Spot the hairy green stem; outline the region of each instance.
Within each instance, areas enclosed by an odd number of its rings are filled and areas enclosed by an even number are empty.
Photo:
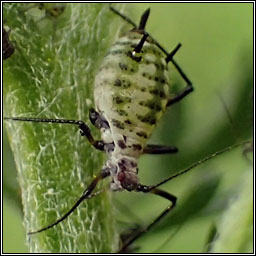
[[[10,38],[15,48],[14,54],[4,61],[3,68],[4,90],[4,116],[14,117],[20,116],[46,118],[60,118],[82,120],[88,123],[88,109],[93,106],[93,85],[95,73],[104,55],[118,33],[120,24],[117,17],[109,11],[109,4],[60,4],[53,10],[54,4],[34,4],[4,3],[4,19],[6,30],[10,29]],[[76,126],[54,124],[28,123],[5,121],[6,128],[13,152],[18,172],[18,178],[22,193],[22,201],[24,209],[24,221],[26,232],[33,231],[48,225],[67,212],[79,197],[85,188],[100,171],[104,161],[103,153],[97,151],[80,135]],[[54,228],[41,233],[26,237],[30,252],[60,253],[111,252],[118,250],[118,236],[112,211],[111,196],[109,192],[105,192],[81,204],[72,215]],[[99,137],[99,133],[93,130],[94,136]],[[97,190],[107,184],[103,183]]]

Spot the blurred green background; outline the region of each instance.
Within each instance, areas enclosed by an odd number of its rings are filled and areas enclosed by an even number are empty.
[[[143,184],[154,184],[187,166],[217,151],[252,137],[253,75],[253,3],[225,3],[139,4],[128,4],[133,10],[131,18],[137,22],[142,12],[147,8],[151,7],[151,14],[146,29],[170,52],[179,42],[183,45],[175,56],[176,60],[193,83],[195,91],[180,102],[168,109],[149,142],[159,144],[174,145],[179,148],[179,153],[175,155],[157,156],[143,156],[139,163],[140,167],[140,179]],[[218,226],[226,207],[230,204],[230,200],[239,194],[245,174],[252,171],[252,165],[244,155],[242,147],[224,154],[195,169],[187,174],[161,186],[178,197],[178,203],[174,212],[167,217],[154,229],[137,242],[138,251],[149,252],[196,253],[207,250],[206,245],[213,227]],[[4,137],[3,187],[4,191],[3,232],[4,253],[25,252],[29,250],[24,246],[25,236],[22,226],[22,209],[19,189],[16,179],[15,167],[6,137]],[[136,223],[147,224],[167,206],[167,202],[153,195],[145,195],[134,193],[115,193],[114,197],[120,228],[124,229]],[[174,92],[181,90],[185,85],[174,68],[170,64],[170,75]]]

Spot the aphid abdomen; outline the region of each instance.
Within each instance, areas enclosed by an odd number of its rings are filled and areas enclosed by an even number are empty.
[[[113,140],[116,145],[120,144],[123,151],[129,150],[128,154],[133,154],[132,152],[137,144],[139,149],[143,149],[155,126],[161,117],[166,108],[168,91],[169,89],[168,80],[167,65],[163,54],[156,45],[149,40],[145,42],[140,53],[136,53],[135,57],[131,57],[133,50],[140,41],[143,35],[137,32],[130,31],[124,36],[119,39],[110,49],[106,55],[96,77],[94,95],[96,107],[101,114],[109,123]],[[119,141],[125,139],[125,145]]]

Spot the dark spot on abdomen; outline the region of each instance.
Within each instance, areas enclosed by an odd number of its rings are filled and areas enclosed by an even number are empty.
[[[115,97],[113,97],[113,101],[117,104],[122,104],[123,103],[123,99],[121,97],[117,96]]]
[[[128,69],[128,67],[123,63],[119,63],[119,66],[121,70],[123,70],[127,71]]]
[[[131,85],[130,81],[124,80],[116,79],[114,83],[114,86],[119,87],[123,89],[126,89],[130,87]]]
[[[137,132],[136,134],[140,137],[142,137],[146,139],[147,138],[147,134],[144,132]]]
[[[125,149],[127,147],[125,143],[123,142],[125,141],[119,140],[118,141],[118,145],[121,149]]]
[[[126,124],[132,124],[132,122],[128,119],[124,121]]]
[[[121,122],[115,119],[113,119],[112,122],[112,124],[116,127],[120,129],[124,129],[124,124]]]
[[[150,115],[140,116],[142,115],[137,115],[137,117],[141,122],[150,124],[151,125],[157,124],[156,123],[156,119],[155,115],[151,114]]]
[[[151,90],[149,91],[152,95],[157,96],[161,97],[159,98],[164,98],[165,96],[165,95],[164,91],[156,89]]]
[[[116,79],[114,83],[114,86],[120,87],[122,84],[120,79]]]

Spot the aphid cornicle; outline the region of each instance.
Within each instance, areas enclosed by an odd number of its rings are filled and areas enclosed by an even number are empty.
[[[167,107],[177,102],[193,91],[192,84],[175,61],[173,57],[178,50],[181,44],[169,53],[144,30],[150,12],[149,8],[142,14],[139,26],[112,7],[109,7],[113,12],[132,25],[133,29],[129,31],[117,40],[109,50],[103,60],[95,79],[94,97],[96,110],[90,109],[90,119],[93,125],[101,131],[102,140],[95,140],[91,134],[89,127],[82,121],[58,119],[50,119],[18,117],[6,117],[5,120],[10,120],[34,122],[70,124],[76,125],[80,128],[81,135],[87,137],[88,141],[97,149],[106,152],[108,159],[103,167],[101,172],[91,183],[71,209],[59,219],[53,223],[36,231],[30,232],[32,234],[44,231],[56,225],[70,215],[80,204],[84,200],[93,197],[94,190],[100,180],[110,176],[111,182],[111,191],[124,190],[148,193],[153,193],[170,201],[170,205],[149,225],[124,242],[121,251],[126,250],[129,245],[154,225],[174,207],[176,202],[176,196],[157,188],[161,183],[154,186],[149,186],[141,184],[138,177],[138,159],[143,154],[164,154],[177,152],[177,147],[146,144],[153,130],[165,111]],[[185,89],[179,94],[173,98],[169,97],[168,64],[171,61],[187,84]]]

